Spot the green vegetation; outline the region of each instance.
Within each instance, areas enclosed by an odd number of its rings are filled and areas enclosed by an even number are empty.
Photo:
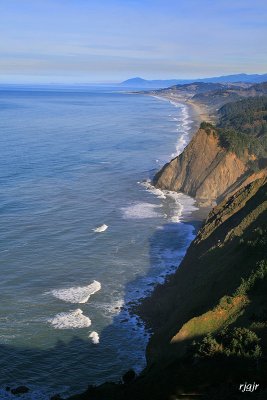
[[[256,171],[267,164],[267,96],[263,96],[261,97],[252,97],[227,104],[220,108],[219,113],[219,123],[216,127],[207,122],[202,122],[199,127],[204,130],[209,134],[214,131],[218,135],[221,146],[228,150],[236,153],[241,158],[248,155],[255,156],[256,159],[249,160],[249,167],[252,171]]]
[[[263,147],[259,141],[255,137],[247,135],[241,132],[238,132],[232,129],[219,129],[217,130],[219,137],[220,145],[228,150],[233,152],[237,154],[241,158],[243,157],[246,151],[251,155],[259,156],[261,155],[265,155],[265,151]]]
[[[247,357],[256,359],[262,356],[262,350],[259,344],[260,339],[254,331],[244,327],[237,327],[231,328],[228,326],[217,334],[217,329],[212,329],[213,327],[211,321],[207,321],[207,317],[208,313],[206,313],[206,322],[210,328],[209,332],[201,341],[192,341],[192,347],[190,350],[194,357],[208,357],[220,355],[229,356]],[[234,293],[233,296],[225,296],[220,300],[220,304],[214,310],[218,310],[219,307],[227,311],[228,321],[224,321],[229,324],[234,322],[230,312],[231,306],[235,304],[240,297],[247,296],[254,286],[258,280],[263,280],[267,275],[267,260],[263,260],[257,263],[257,269],[251,273],[247,279],[241,278],[241,284]],[[264,322],[258,321],[251,326],[251,328],[264,328],[265,326]],[[247,242],[254,246],[263,245],[265,244],[260,240],[256,240],[255,242]],[[249,302],[248,296],[247,301],[242,303],[245,307]],[[255,314],[253,318],[258,319],[258,318]],[[266,236],[265,234],[264,240],[265,242]]]
[[[256,359],[262,357],[262,350],[259,344],[260,343],[260,339],[255,332],[243,327],[236,327],[232,329],[226,329],[221,332],[217,335],[213,336],[212,334],[209,334],[203,338],[201,342],[193,342],[194,354],[195,357],[208,357],[220,355],[229,356],[245,357],[252,358]]]
[[[172,340],[173,343],[187,339],[191,339],[195,337],[208,334],[219,331],[237,319],[241,314],[244,308],[247,304],[248,300],[245,295],[241,295],[230,296],[226,296],[222,297],[218,305],[213,309],[197,317],[192,318],[186,323],[183,326],[176,336]]]
[[[214,132],[214,126],[210,123],[204,121],[202,122],[201,122],[200,126],[201,127],[199,128],[205,130],[209,135],[213,130]]]
[[[220,121],[219,126],[223,128],[233,129],[236,131],[241,131],[245,134],[255,136],[259,136],[267,134],[267,96],[260,97],[256,97],[244,99],[236,102],[227,104],[222,107],[219,111]]]
[[[206,348],[207,342],[211,347],[211,354],[218,346],[217,353],[220,346],[214,342],[210,335],[219,331],[236,321],[239,316],[243,313],[245,308],[249,303],[249,299],[248,294],[258,280],[263,280],[267,275],[267,260],[263,260],[256,263],[256,270],[252,270],[251,274],[245,279],[241,277],[241,283],[235,291],[232,296],[226,295],[221,298],[218,305],[216,307],[201,315],[193,318],[184,324],[176,336],[172,340],[173,343],[203,335],[208,335],[199,343]],[[264,245],[266,237],[265,235],[263,241],[256,240],[252,245],[257,247]],[[246,244],[251,246],[251,240]]]
[[[263,261],[258,262],[256,271],[253,270],[251,274],[247,279],[241,278],[242,282],[235,292],[233,296],[238,296],[247,294],[251,289],[254,285],[257,280],[259,279],[263,279],[266,277],[267,273],[267,261],[265,260],[261,260]]]
[[[220,120],[217,127],[217,133],[218,133],[221,145],[227,149],[236,153],[239,157],[243,157],[246,152],[251,155],[254,155],[258,158],[267,158],[267,96],[263,96],[259,97],[248,98],[224,105],[219,111]]]

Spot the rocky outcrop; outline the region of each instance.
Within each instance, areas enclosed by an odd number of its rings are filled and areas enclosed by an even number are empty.
[[[181,191],[195,198],[202,204],[213,204],[221,199],[231,187],[238,186],[249,176],[246,160],[242,160],[234,153],[228,151],[221,147],[217,136],[215,132],[211,130],[207,132],[203,129],[199,129],[191,141],[182,153],[164,166],[156,175],[152,183],[158,188],[175,191]]]

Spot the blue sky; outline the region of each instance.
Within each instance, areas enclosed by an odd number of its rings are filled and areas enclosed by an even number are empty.
[[[267,73],[267,53],[266,48],[267,26],[267,0],[118,0],[0,0],[0,82],[90,82],[119,81],[135,76],[141,76],[147,79],[190,78],[213,76],[243,72],[250,73]]]

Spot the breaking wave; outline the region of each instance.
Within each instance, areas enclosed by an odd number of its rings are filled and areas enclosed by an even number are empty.
[[[66,302],[73,303],[85,303],[89,300],[90,296],[94,294],[101,289],[101,285],[100,282],[94,280],[93,283],[90,284],[86,286],[77,287],[73,287],[64,289],[55,289],[50,292],[55,297]]]
[[[54,328],[59,329],[66,329],[83,328],[88,327],[92,324],[90,318],[86,317],[81,309],[76,309],[76,310],[68,312],[63,312],[58,314],[53,318],[48,319],[48,321]]]

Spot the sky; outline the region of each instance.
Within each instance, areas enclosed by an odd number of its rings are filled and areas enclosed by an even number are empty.
[[[267,0],[261,0],[31,0],[0,0],[0,83],[64,83],[119,82],[132,77],[140,76],[146,79],[197,78],[240,73],[267,73],[267,67]]]

